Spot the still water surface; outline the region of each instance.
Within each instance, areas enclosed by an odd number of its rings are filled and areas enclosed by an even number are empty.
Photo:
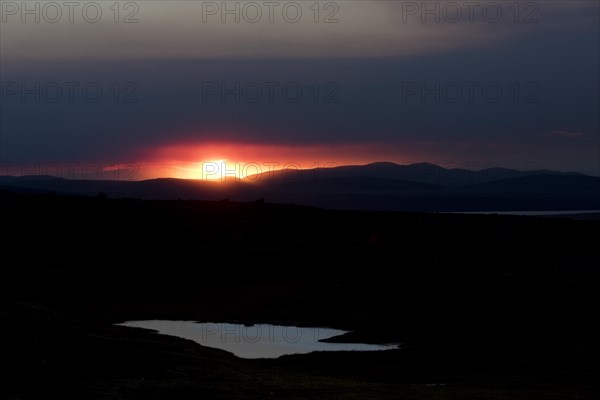
[[[325,328],[315,328],[259,324],[250,326],[241,324],[223,323],[202,323],[190,321],[148,320],[144,321],[130,321],[119,325],[154,330],[161,334],[174,336],[195,341],[204,346],[225,350],[241,358],[276,358],[283,355],[298,354],[304,354],[316,351],[376,351],[396,349],[399,345],[393,344],[380,345],[355,343],[336,343],[322,342],[322,340],[345,334],[347,331]]]

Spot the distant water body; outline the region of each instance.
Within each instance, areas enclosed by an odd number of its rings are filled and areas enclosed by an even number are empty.
[[[589,214],[593,214],[600,213],[600,210],[568,210],[564,211],[486,211],[464,212],[454,212],[460,214],[492,214],[511,215],[534,216],[541,216],[564,215],[572,215]]]
[[[253,359],[260,358],[276,358],[283,355],[304,354],[316,351],[375,351],[390,350],[398,348],[397,344],[380,345],[355,343],[332,343],[320,341],[347,333],[346,331],[327,328],[313,328],[262,324],[250,326],[246,325],[226,323],[202,323],[187,321],[150,320],[144,321],[130,321],[118,325],[154,330],[161,334],[174,336],[194,341],[204,346],[225,350],[241,358]]]

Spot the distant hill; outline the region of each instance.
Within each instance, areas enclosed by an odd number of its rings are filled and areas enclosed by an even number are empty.
[[[448,169],[429,163],[421,163],[406,165],[401,165],[389,162],[379,162],[361,166],[343,166],[331,168],[320,168],[305,170],[281,170],[248,176],[248,180],[261,184],[301,181],[308,181],[317,179],[338,178],[371,178],[392,179],[424,183],[445,186],[457,186],[472,185],[506,179],[517,178],[528,176],[554,175],[569,176],[586,176],[576,172],[564,172],[541,170],[524,171],[502,168],[490,168],[477,171],[457,168]]]
[[[57,194],[64,194],[92,196],[102,193],[114,198],[123,198],[160,199],[164,200],[171,199],[196,199],[219,200],[231,196],[239,195],[243,201],[243,195],[246,191],[247,184],[242,183],[230,184],[222,184],[218,182],[210,182],[194,180],[166,178],[137,181],[91,180],[75,180],[52,177],[32,176],[22,177],[0,177],[0,187],[7,189],[19,189],[19,191],[46,192],[53,192]]]
[[[71,180],[45,176],[0,177],[0,187],[9,190],[92,196],[102,193],[113,198],[223,200],[251,201],[262,198],[270,202],[289,203],[338,209],[414,211],[500,211],[553,210],[583,210],[600,209],[600,178],[577,173],[568,173],[552,171],[520,171],[496,168],[479,171],[460,169],[447,169],[425,163],[409,165],[400,165],[392,163],[376,163],[363,166],[347,166],[306,170],[277,171],[267,174],[255,175],[244,181],[226,183],[176,179],[157,179],[141,181],[109,181]]]

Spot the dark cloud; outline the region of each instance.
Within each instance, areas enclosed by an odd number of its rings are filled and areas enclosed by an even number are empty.
[[[541,166],[597,173],[598,147],[591,142],[599,136],[599,41],[596,27],[591,23],[567,30],[562,26],[534,26],[476,49],[462,46],[429,54],[376,57],[317,57],[297,59],[211,59],[174,57],[133,59],[108,59],[104,61],[48,59],[42,65],[17,59],[3,59],[1,113],[2,159],[16,162],[77,160],[112,161],[134,160],[147,150],[171,144],[217,142],[300,146],[375,143],[417,151],[430,161],[459,162],[473,160],[505,164],[515,159],[532,161]],[[565,147],[552,136],[586,139]],[[98,99],[93,97],[99,87],[103,95]]]

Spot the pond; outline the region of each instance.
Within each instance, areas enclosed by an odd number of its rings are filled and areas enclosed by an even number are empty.
[[[347,333],[347,331],[328,328],[318,328],[287,326],[263,324],[250,325],[223,323],[159,320],[147,320],[145,321],[131,321],[120,324],[121,326],[134,327],[154,330],[161,334],[192,340],[201,345],[228,351],[241,358],[253,359],[258,358],[276,358],[283,355],[304,354],[316,351],[375,351],[390,350],[398,348],[398,344],[329,343],[321,341]]]

